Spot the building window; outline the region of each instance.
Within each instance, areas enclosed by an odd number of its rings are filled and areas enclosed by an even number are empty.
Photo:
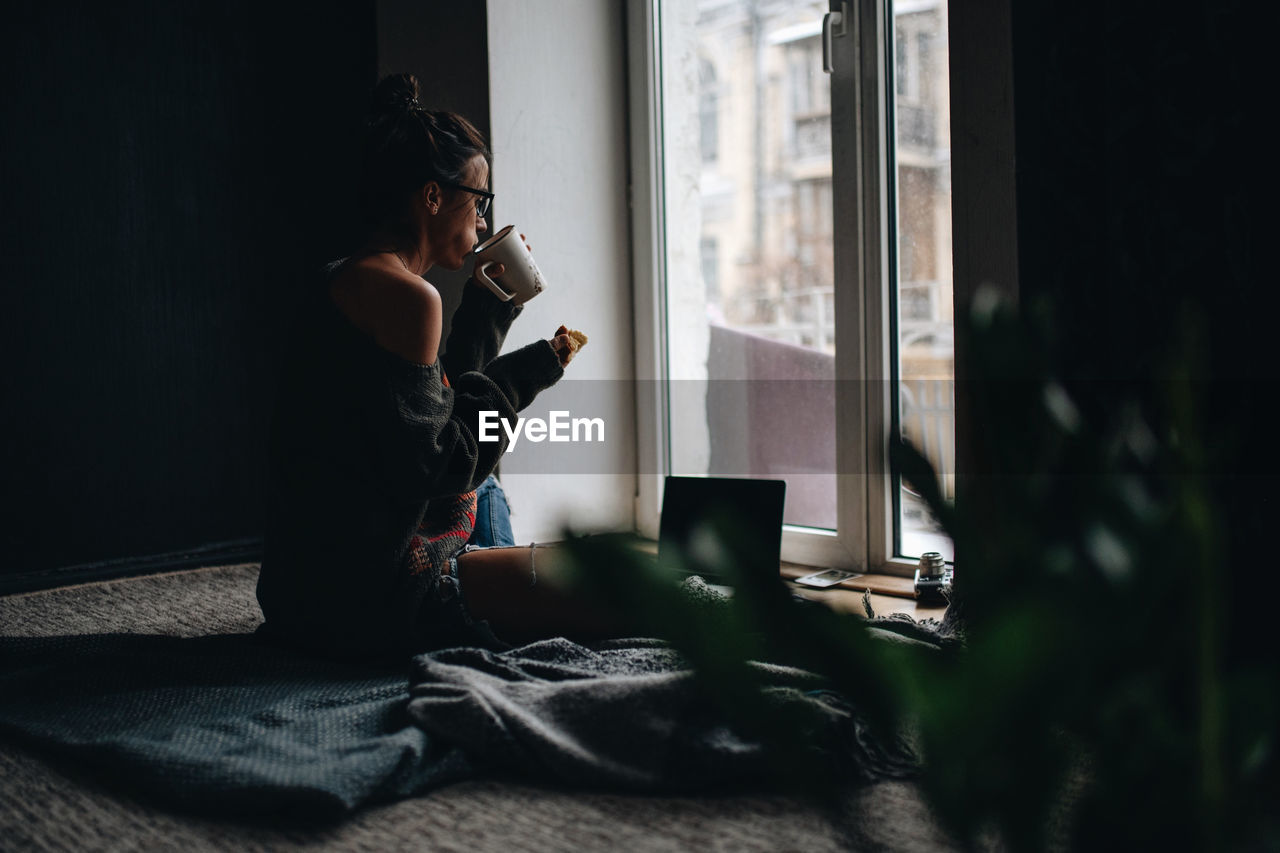
[[[701,160],[704,164],[716,162],[719,141],[718,130],[718,95],[716,87],[716,75],[714,67],[708,60],[702,59],[699,65],[699,103]]]
[[[721,316],[719,282],[719,263],[718,240],[713,236],[704,236],[700,242],[700,255],[702,276],[709,310],[712,316]]]

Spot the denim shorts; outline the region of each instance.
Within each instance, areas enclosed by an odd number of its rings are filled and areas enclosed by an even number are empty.
[[[477,501],[475,522],[468,544],[484,547],[505,546],[514,546],[515,542],[510,519],[510,507],[501,485],[495,476],[490,474],[476,490]]]

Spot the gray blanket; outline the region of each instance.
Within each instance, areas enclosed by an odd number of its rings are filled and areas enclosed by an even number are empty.
[[[310,820],[339,817],[372,803],[404,798],[462,779],[495,772],[556,785],[653,791],[714,790],[769,785],[773,767],[761,746],[723,722],[713,695],[707,697],[674,652],[656,640],[622,640],[588,648],[563,640],[545,641],[497,654],[467,647],[413,657],[405,666],[376,668],[321,660],[263,644],[249,633],[191,638],[126,633],[40,638],[0,637],[0,733],[105,773],[112,782],[186,811],[208,814],[295,816]],[[850,779],[899,777],[913,772],[909,754],[882,750],[868,739],[851,707],[805,672],[760,663],[758,671],[779,709],[800,711],[812,727],[809,740],[847,770]]]
[[[709,695],[674,650],[659,640],[631,639],[600,643],[591,648],[556,638],[499,654],[465,647],[414,658],[407,714],[430,735],[459,741],[473,760],[527,777],[578,785],[647,791],[707,791],[767,785],[778,767],[761,743],[728,724],[716,696]],[[754,662],[755,675],[764,686],[771,716],[806,725],[806,745],[842,767],[848,777],[866,780],[910,775],[914,765],[903,749],[883,750],[870,736],[852,708],[811,673],[779,665]]]

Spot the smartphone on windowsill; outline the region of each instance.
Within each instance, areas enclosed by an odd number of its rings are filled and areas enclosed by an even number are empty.
[[[860,577],[859,573],[833,569],[823,571],[793,579],[796,584],[816,588],[824,588],[837,585],[847,580]]]

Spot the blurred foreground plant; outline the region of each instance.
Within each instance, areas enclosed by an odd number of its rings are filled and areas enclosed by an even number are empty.
[[[918,490],[953,541],[958,558],[952,614],[964,617],[964,650],[885,642],[874,622],[795,602],[781,584],[754,582],[749,534],[724,517],[683,567],[735,579],[739,591],[728,608],[704,608],[680,593],[671,573],[609,537],[566,536],[584,587],[679,649],[720,700],[728,719],[776,747],[780,781],[796,790],[828,796],[836,780],[832,766],[818,766],[803,748],[803,727],[769,718],[745,661],[778,660],[823,676],[865,716],[872,732],[886,744],[908,731],[922,759],[920,782],[942,824],[962,843],[973,844],[992,831],[1013,850],[1039,850],[1061,841],[1074,849],[1278,847],[1275,737],[1280,718],[1276,668],[1233,660],[1224,651],[1225,600],[1221,521],[1215,514],[1200,399],[1187,375],[1197,353],[1194,334],[1187,330],[1168,379],[1136,390],[1101,385],[1089,415],[1053,374],[1044,327],[1033,330],[992,296],[983,294],[970,318],[974,376],[964,387],[976,425],[971,470],[960,472],[956,505],[946,503],[931,463],[906,443],[889,448],[896,470]]]

